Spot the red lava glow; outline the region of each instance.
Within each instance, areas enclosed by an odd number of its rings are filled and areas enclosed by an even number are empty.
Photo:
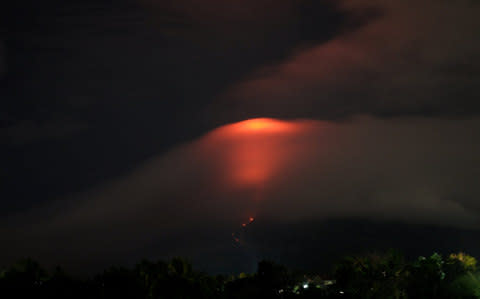
[[[286,121],[267,118],[256,118],[239,122],[221,127],[215,131],[214,135],[218,138],[216,146],[220,147],[223,154],[219,158],[223,160],[221,164],[226,178],[230,178],[235,186],[262,188],[272,176],[279,173],[280,169],[284,167],[286,162],[293,160],[298,156],[298,143],[294,140],[297,135],[308,130],[310,126],[307,123],[299,121]]]
[[[256,119],[251,119],[239,122],[231,125],[231,129],[237,133],[251,134],[260,133],[283,133],[291,131],[295,129],[295,126],[288,122],[284,121],[277,120],[269,118],[254,118]]]

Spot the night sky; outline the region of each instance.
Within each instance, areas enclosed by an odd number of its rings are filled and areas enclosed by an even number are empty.
[[[184,255],[202,269],[213,273],[253,271],[259,259],[269,258],[297,268],[327,267],[333,259],[344,254],[395,247],[411,255],[463,250],[480,257],[480,18],[480,2],[469,0],[119,0],[25,1],[4,2],[0,9],[0,266],[29,255],[49,265],[60,264],[79,272],[97,270],[111,264],[130,264],[144,257],[154,259]]]

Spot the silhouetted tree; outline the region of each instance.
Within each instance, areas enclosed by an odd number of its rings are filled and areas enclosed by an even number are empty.
[[[43,293],[43,285],[48,278],[47,273],[37,262],[29,258],[19,261],[6,270],[3,271],[1,280],[0,281],[0,287],[5,298],[23,298],[37,296]]]
[[[122,299],[127,298],[144,299],[174,298],[340,298],[388,298],[397,299],[406,298],[465,299],[480,298],[480,274],[477,270],[475,258],[464,253],[452,254],[444,260],[441,255],[435,253],[429,257],[420,257],[412,262],[406,262],[402,255],[394,251],[390,251],[384,254],[373,254],[344,258],[335,268],[333,277],[337,283],[332,285],[324,285],[319,275],[310,273],[292,272],[285,267],[270,261],[259,261],[257,272],[252,274],[242,273],[237,276],[214,276],[201,272],[195,271],[189,262],[181,258],[175,258],[167,262],[160,261],[154,262],[143,260],[132,269],[121,267],[111,267],[91,280],[79,280],[71,277],[58,266],[50,274],[36,262],[30,259],[25,259],[0,272],[0,298],[39,298],[58,299],[63,298]]]
[[[335,288],[346,295],[355,298],[407,298],[405,287],[407,274],[406,269],[406,264],[402,255],[394,251],[390,251],[384,255],[374,254],[358,257],[347,257],[335,267],[334,276],[336,280]]]

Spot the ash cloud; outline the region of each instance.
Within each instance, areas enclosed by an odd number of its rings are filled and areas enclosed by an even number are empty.
[[[367,114],[385,117],[406,115],[456,117],[477,115],[480,110],[477,99],[480,95],[478,88],[480,81],[480,61],[477,54],[480,50],[479,34],[480,22],[477,17],[480,10],[480,3],[473,1],[435,1],[431,0],[413,1],[388,1],[361,0],[357,1],[341,1],[338,8],[349,16],[361,15],[370,9],[379,12],[359,29],[345,32],[326,42],[298,50],[283,62],[260,68],[242,82],[233,85],[211,109],[219,114],[242,118],[249,115],[266,115],[286,117],[311,117],[323,119],[339,118],[359,114]]]
[[[479,119],[455,121],[415,118],[407,120],[396,118],[381,120],[364,117],[341,123],[335,122],[303,121],[287,122],[295,131],[267,134],[261,139],[233,134],[235,124],[220,128],[192,142],[178,147],[163,155],[152,159],[123,178],[115,179],[88,192],[12,217],[3,222],[0,229],[6,241],[2,251],[4,260],[35,252],[41,260],[81,260],[82,264],[98,260],[104,263],[132,254],[139,258],[146,248],[155,247],[155,256],[212,254],[230,248],[230,233],[251,216],[274,225],[330,219],[369,219],[377,221],[397,221],[412,224],[427,224],[451,227],[478,229],[480,206],[478,202],[480,191],[477,181],[480,167],[478,135],[480,131]],[[237,149],[248,143],[252,152],[256,147],[276,162],[264,181],[243,185],[231,180],[237,164],[229,163],[237,158]],[[249,157],[242,163],[254,168],[256,163],[249,165]]]

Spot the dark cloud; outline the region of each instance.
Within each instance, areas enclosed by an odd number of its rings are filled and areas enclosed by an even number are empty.
[[[53,123],[38,123],[25,121],[20,123],[0,128],[0,144],[16,146],[24,145],[29,143],[52,139],[56,139],[83,131],[89,127],[84,124],[69,123],[68,121]]]
[[[307,5],[313,1],[303,1],[297,2],[289,0],[275,1],[271,0],[245,1],[226,1],[211,0],[207,3],[203,1],[191,0],[168,1],[142,0],[142,2],[153,9],[154,15],[162,21],[169,15],[177,26],[167,26],[165,29],[176,30],[177,34],[184,34],[189,37],[193,37],[199,34],[203,40],[195,39],[201,43],[211,43],[214,38],[222,42],[228,41],[235,43],[251,43],[262,42],[261,39],[268,38],[273,34],[278,35],[278,30],[285,29],[284,34],[289,35],[295,24],[300,21],[298,17],[299,10],[302,5]],[[329,3],[322,0],[322,7],[327,8]]]
[[[215,130],[195,141],[178,147],[165,154],[148,161],[125,177],[116,179],[86,193],[11,218],[2,226],[8,246],[3,248],[5,258],[37,251],[43,259],[54,259],[57,252],[62,251],[64,259],[107,260],[108,255],[119,257],[139,252],[155,243],[161,248],[156,254],[163,256],[179,254],[202,256],[205,250],[210,254],[230,248],[230,232],[251,216],[275,225],[332,219],[356,218],[451,227],[479,229],[480,209],[477,200],[480,193],[477,182],[480,161],[477,154],[480,146],[475,137],[479,134],[480,126],[478,119],[461,121],[412,119],[375,120],[368,118],[360,118],[350,122],[340,123],[311,121],[275,122],[273,127],[244,123],[231,125]],[[192,249],[189,239],[197,240],[196,234],[212,242],[199,242]]]
[[[3,79],[4,76],[7,71],[7,62],[5,46],[3,40],[0,39],[0,80]]]
[[[381,13],[360,29],[340,35],[329,41],[299,51],[283,62],[259,70],[243,82],[233,86],[224,96],[216,111],[241,118],[251,114],[325,118],[343,117],[354,114],[371,114],[379,116],[406,115],[441,116],[457,116],[477,114],[480,110],[477,99],[479,95],[480,63],[477,53],[480,49],[478,38],[480,25],[477,16],[480,10],[480,5],[473,1],[387,1],[364,0],[341,2],[340,8],[351,14],[375,6]]]

